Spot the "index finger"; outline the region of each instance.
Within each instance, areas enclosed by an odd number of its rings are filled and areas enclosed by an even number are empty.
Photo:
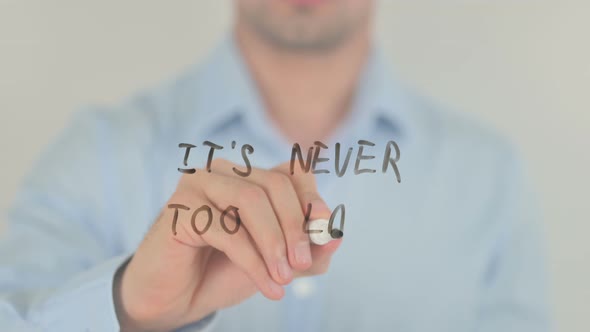
[[[319,193],[314,174],[310,173],[301,172],[293,174],[290,173],[290,163],[288,162],[274,168],[274,170],[286,174],[291,180],[294,188],[297,194],[304,214],[308,214],[308,204],[311,204],[311,212],[309,216],[309,221],[317,219],[330,219],[331,215],[331,211]],[[317,245],[311,246],[311,250],[313,259],[313,264],[311,268],[307,270],[304,274],[309,275],[321,274],[326,272],[330,263],[332,257],[342,242],[342,239],[336,239],[325,245]]]
[[[292,174],[290,172],[290,163],[286,162],[274,168],[274,170],[282,173],[288,176],[291,180],[300,202],[301,207],[304,214],[308,212],[308,205],[311,204],[311,213],[309,216],[309,220],[320,219],[329,219],[331,215],[331,211],[321,196],[318,191],[315,175],[309,172],[299,172]]]

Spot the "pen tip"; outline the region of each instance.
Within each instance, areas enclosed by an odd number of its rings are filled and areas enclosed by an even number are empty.
[[[343,231],[342,231],[338,229],[333,229],[331,233],[331,237],[335,239],[338,239],[343,237]]]

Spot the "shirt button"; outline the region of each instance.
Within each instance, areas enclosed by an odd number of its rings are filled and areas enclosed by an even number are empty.
[[[310,297],[315,291],[316,286],[314,281],[308,278],[303,278],[305,279],[298,279],[294,280],[292,284],[293,288],[293,292],[296,298],[301,299],[305,299]]]

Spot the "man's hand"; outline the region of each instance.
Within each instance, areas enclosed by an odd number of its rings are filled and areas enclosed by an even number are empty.
[[[309,173],[289,175],[288,163],[271,170],[254,169],[246,179],[233,173],[232,167],[240,167],[227,161],[218,159],[213,162],[211,174],[204,169],[182,177],[175,192],[167,204],[179,204],[191,207],[191,211],[179,210],[176,236],[172,231],[172,222],[175,210],[166,207],[143,240],[129,263],[117,275],[114,288],[117,313],[123,331],[142,330],[170,330],[198,320],[217,310],[240,303],[259,291],[270,300],[280,300],[284,295],[283,286],[297,276],[321,274],[327,270],[332,255],[342,241],[336,240],[324,246],[310,245],[308,234],[303,232],[304,212],[309,202],[313,206],[310,219],[329,218],[331,212],[318,194],[314,176]],[[203,205],[211,207],[213,220],[208,230],[200,236],[191,227],[191,213]],[[219,223],[222,211],[231,205],[239,208],[241,224],[236,234],[229,234]],[[228,229],[233,230],[237,223],[230,212],[224,219]],[[207,213],[198,213],[196,220],[201,230],[207,219]]]

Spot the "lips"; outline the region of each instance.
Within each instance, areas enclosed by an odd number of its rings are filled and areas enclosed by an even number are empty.
[[[306,5],[308,6],[317,5],[321,3],[327,1],[325,0],[285,0],[295,5]]]

